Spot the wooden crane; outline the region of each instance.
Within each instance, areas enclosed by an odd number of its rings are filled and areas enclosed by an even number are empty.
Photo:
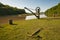
[[[23,7],[29,11],[39,19],[40,17],[40,7],[37,7],[36,10],[36,14],[26,7]]]

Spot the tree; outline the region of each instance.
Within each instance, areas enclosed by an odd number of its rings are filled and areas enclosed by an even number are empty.
[[[60,14],[60,4],[59,2],[56,6],[52,7],[51,8],[46,10],[45,13],[47,16],[52,17],[58,17]]]
[[[25,10],[23,9],[19,9],[16,7],[12,7],[8,5],[3,5],[1,2],[0,4],[0,16],[2,16],[13,15],[24,14],[25,12]]]

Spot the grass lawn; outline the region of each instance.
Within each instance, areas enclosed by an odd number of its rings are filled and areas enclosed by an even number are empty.
[[[6,24],[0,25],[0,40],[40,40],[38,39],[42,40],[60,40],[60,19],[38,19],[40,20],[37,19],[35,20],[26,20],[14,21],[14,24],[18,24],[16,25],[12,25]],[[36,35],[38,35],[43,38],[39,38],[39,39],[36,37],[30,37],[30,35],[31,35],[39,29],[43,29]]]

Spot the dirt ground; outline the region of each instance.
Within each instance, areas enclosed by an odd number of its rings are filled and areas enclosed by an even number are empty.
[[[3,16],[5,17],[0,17],[0,24],[2,24],[9,23],[7,22],[11,19],[15,21],[18,20],[24,20],[26,18],[22,16]]]

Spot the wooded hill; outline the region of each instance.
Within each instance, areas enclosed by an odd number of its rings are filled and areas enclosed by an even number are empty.
[[[2,16],[13,15],[24,14],[25,12],[25,10],[23,9],[19,9],[15,7],[12,7],[8,5],[3,5],[5,4],[0,3],[0,16]]]
[[[60,17],[60,3],[57,4],[57,5],[45,11],[45,14],[50,17]]]

